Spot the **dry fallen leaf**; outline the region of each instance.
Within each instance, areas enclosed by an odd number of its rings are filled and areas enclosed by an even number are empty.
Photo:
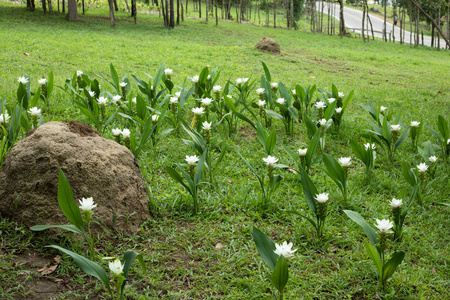
[[[219,243],[216,244],[215,249],[220,249],[224,247],[225,245],[219,242]]]
[[[31,54],[28,53],[24,53],[24,55],[29,56]]]
[[[232,184],[232,181],[230,180],[227,181],[229,182],[227,183]]]
[[[298,174],[296,173],[298,172],[292,169],[288,169],[288,171],[294,174]]]
[[[313,79],[317,77],[314,76],[309,76],[309,78]]]
[[[47,275],[53,273],[56,269],[58,265],[54,265],[47,267],[43,267],[43,268],[36,270],[39,272],[41,276]]]

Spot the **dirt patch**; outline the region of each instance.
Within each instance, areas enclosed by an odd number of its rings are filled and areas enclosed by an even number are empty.
[[[89,137],[87,136],[95,137],[99,137],[102,135],[97,131],[93,129],[93,128],[88,125],[84,124],[74,121],[70,121],[68,124],[70,132],[75,133],[81,136],[82,137]]]

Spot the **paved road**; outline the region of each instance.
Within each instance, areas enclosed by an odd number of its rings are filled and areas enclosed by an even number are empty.
[[[361,11],[346,7],[344,7],[344,13],[345,27],[351,29],[355,29],[354,32],[361,33],[362,23],[362,17],[363,13]],[[383,30],[384,20],[376,16],[370,15],[370,17],[373,27],[375,37],[382,38],[382,34]],[[387,22],[387,35],[392,34],[391,37],[394,36],[396,41],[400,41],[400,27]],[[339,6],[331,3],[331,9],[335,9],[335,17],[339,20]],[[410,32],[405,30],[404,39],[405,43],[410,44]],[[424,36],[424,45],[431,46],[431,37],[427,36]],[[445,48],[446,45],[444,40],[441,37],[440,46],[441,48]],[[328,12],[328,3],[325,3],[324,8],[324,12]],[[316,9],[321,10],[319,2]],[[413,44],[414,42],[414,33],[412,36]],[[420,38],[420,45],[422,42],[421,35]],[[366,27],[365,31],[366,33],[368,29]],[[405,25],[409,27],[409,23]],[[370,37],[371,33],[369,29]]]

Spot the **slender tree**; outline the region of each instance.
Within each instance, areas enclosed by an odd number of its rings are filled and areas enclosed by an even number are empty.
[[[110,23],[111,27],[115,27],[115,22],[114,11],[114,7],[113,0],[108,0],[109,4],[110,18]],[[69,0],[69,4],[70,2],[72,0]],[[70,9],[70,6],[69,7]]]
[[[76,20],[78,19],[78,15],[77,8],[76,0],[68,0],[68,19],[71,20]]]

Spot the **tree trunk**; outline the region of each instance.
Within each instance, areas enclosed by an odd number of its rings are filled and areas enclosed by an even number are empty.
[[[363,9],[362,24],[362,28],[361,33],[362,31],[362,38],[364,43],[365,41],[365,33],[364,31],[365,27],[364,25],[365,21],[365,17],[366,9],[365,11],[365,6],[363,3]]]
[[[293,16],[294,4],[294,0],[291,0],[290,3],[290,24],[291,28],[294,28],[295,29]]]
[[[209,0],[205,0],[206,12],[206,17],[205,15],[206,20],[206,24],[208,22],[209,12],[209,8],[208,4]]]
[[[111,27],[113,27],[114,29],[115,25],[114,9],[113,2],[115,0],[108,0],[109,4],[110,18],[110,23]]]
[[[180,23],[180,0],[177,0],[177,15],[176,24],[179,25]]]
[[[85,9],[84,0],[82,0],[82,12],[83,16],[85,13]]]
[[[181,6],[181,19],[184,23],[184,7],[183,0],[180,0],[181,4],[180,2]]]
[[[118,7],[117,0],[114,0],[114,5],[115,11],[118,11]]]
[[[343,0],[339,0],[340,8],[340,35],[342,39],[345,33],[345,29],[344,12],[344,7]]]
[[[68,19],[71,20],[77,20],[78,18],[77,7],[76,0],[68,0]]]
[[[47,10],[46,4],[46,0],[42,0],[41,3],[42,1],[42,7],[45,14]]]
[[[131,6],[132,4],[131,10],[131,14],[134,19],[134,22],[136,25],[137,21],[137,9],[136,0],[131,0]]]
[[[218,9],[217,0],[214,0],[215,8],[216,22],[216,26],[218,26],[219,19],[218,16]]]
[[[383,37],[385,42],[387,42],[387,24],[386,20],[387,16],[387,1],[385,0],[383,0],[384,11],[384,15],[383,32]]]
[[[62,0],[62,12],[65,13],[65,0]]]
[[[274,20],[274,28],[276,28],[276,2],[277,1],[273,0],[273,6]]]
[[[198,0],[198,4],[199,14],[199,18],[203,17],[201,15],[201,0]]]
[[[169,28],[174,28],[175,26],[175,15],[174,4],[174,0],[169,0],[170,10],[170,15]]]

